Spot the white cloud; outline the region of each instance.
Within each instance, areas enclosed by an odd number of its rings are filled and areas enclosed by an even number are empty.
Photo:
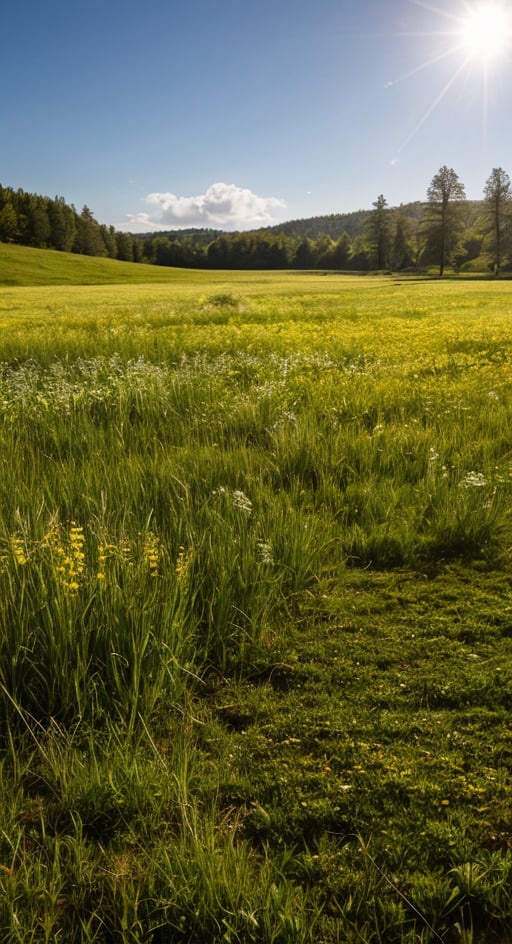
[[[142,212],[131,214],[127,214],[128,223],[122,223],[114,225],[116,230],[127,232],[138,233],[152,232],[161,227],[157,227],[151,220],[149,214]]]
[[[274,222],[273,211],[286,208],[284,200],[273,197],[260,197],[248,189],[244,189],[232,184],[215,183],[203,194],[197,196],[179,197],[172,193],[150,193],[144,199],[151,209],[146,213],[128,214],[128,223],[124,228],[129,228],[134,232],[148,232],[152,230],[178,228],[197,227],[216,228],[226,230],[240,230],[270,225]]]

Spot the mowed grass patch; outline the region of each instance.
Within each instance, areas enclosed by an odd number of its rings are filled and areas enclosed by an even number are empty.
[[[510,288],[507,283],[407,282],[392,279],[259,273],[188,273],[180,283],[9,288],[1,294],[0,444],[5,461],[0,490],[0,708],[3,732],[0,867],[2,936],[7,941],[281,941],[285,942],[390,941],[506,941],[510,920],[511,831],[508,717],[511,679],[510,490],[512,485]]]

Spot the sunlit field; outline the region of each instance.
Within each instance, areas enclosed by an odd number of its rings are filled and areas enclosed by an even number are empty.
[[[512,808],[510,708],[512,701],[511,491],[512,487],[512,283],[280,273],[207,273],[166,270],[167,283],[7,286],[0,294],[0,708],[2,739],[0,810],[0,935],[2,942],[141,942],[327,944],[338,942],[507,942],[512,921]]]

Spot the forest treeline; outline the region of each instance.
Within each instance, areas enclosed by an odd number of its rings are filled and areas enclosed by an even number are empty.
[[[117,231],[114,227],[98,223],[87,205],[79,212],[61,197],[50,198],[0,185],[0,242],[10,242],[28,246],[165,266],[223,269],[286,269],[364,271],[389,269],[397,271],[426,269],[435,264],[442,275],[447,264],[455,269],[494,272],[512,270],[512,199],[509,176],[500,168],[494,169],[485,186],[483,201],[466,201],[463,187],[453,169],[443,167],[433,179],[427,192],[427,200],[390,208],[381,194],[369,210],[297,220],[255,231],[230,233],[205,229],[133,234]]]

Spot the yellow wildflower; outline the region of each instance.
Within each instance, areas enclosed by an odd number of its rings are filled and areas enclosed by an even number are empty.
[[[74,594],[79,588],[85,569],[85,555],[84,551],[85,539],[83,527],[71,522],[66,534],[59,526],[53,527],[44,538],[42,545],[49,548],[54,568],[54,572],[61,586],[69,593]]]
[[[148,565],[151,576],[158,576],[158,569],[161,549],[159,541],[156,535],[150,531],[144,532],[143,560]]]
[[[176,562],[175,572],[180,582],[186,578],[192,562],[194,549],[190,546],[187,550],[181,545]]]
[[[27,559],[25,547],[23,541],[17,536],[13,536],[11,539],[11,547],[15,561],[19,566],[23,566],[27,563]]]

